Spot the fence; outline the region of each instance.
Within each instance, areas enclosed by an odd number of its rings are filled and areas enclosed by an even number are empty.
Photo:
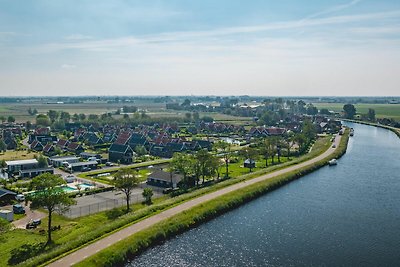
[[[70,218],[75,218],[92,214],[108,210],[126,205],[126,200],[122,197],[118,199],[111,199],[99,196],[100,195],[93,195],[93,197],[97,198],[98,202],[87,205],[77,205],[71,206],[69,210],[62,215],[66,216]],[[131,196],[130,204],[142,202],[144,200],[142,196],[138,194]]]

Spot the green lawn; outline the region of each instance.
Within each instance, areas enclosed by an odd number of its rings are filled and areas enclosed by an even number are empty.
[[[356,104],[354,105],[356,109],[358,114],[365,114],[367,113],[369,108],[371,108],[375,110],[377,119],[378,118],[384,118],[382,117],[397,119],[395,120],[400,120],[400,104]],[[338,112],[342,111],[344,103],[312,103],[319,109],[326,108],[326,109]]]

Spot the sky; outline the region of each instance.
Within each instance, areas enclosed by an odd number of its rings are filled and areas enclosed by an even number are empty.
[[[400,0],[308,0],[304,1],[294,0],[206,0],[198,1],[176,0],[146,0],[141,1],[113,0],[0,0],[0,96],[73,95],[242,95],[275,96],[400,96]]]

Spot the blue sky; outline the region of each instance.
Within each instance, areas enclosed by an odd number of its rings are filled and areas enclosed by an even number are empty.
[[[235,95],[239,94],[262,95],[400,95],[400,1],[343,0],[339,1],[258,0],[250,1],[217,0],[189,1],[129,1],[115,0],[111,1],[65,0],[50,1],[12,0],[0,0],[0,95],[186,95]]]

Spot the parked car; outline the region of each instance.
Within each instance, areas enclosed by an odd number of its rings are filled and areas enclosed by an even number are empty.
[[[21,194],[17,194],[15,197],[16,200],[19,201],[25,201],[25,195]]]
[[[17,204],[13,205],[13,212],[16,214],[25,214],[25,210],[23,206],[20,204]]]
[[[82,172],[86,172],[91,170],[91,168],[87,167],[83,167],[82,170]]]
[[[26,229],[34,229],[39,225],[41,224],[41,219],[36,219],[34,220],[30,220],[30,222],[26,224]]]
[[[111,162],[106,162],[105,165],[108,166],[113,166],[115,165]]]

